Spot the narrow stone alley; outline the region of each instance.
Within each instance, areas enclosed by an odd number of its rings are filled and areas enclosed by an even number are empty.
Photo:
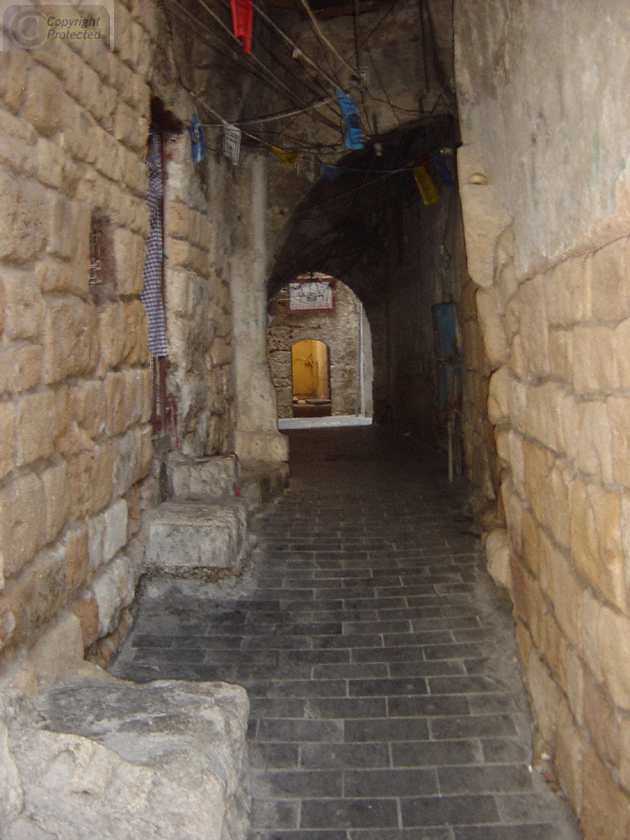
[[[111,670],[118,676],[141,682],[158,679],[223,680],[246,686],[251,702],[252,840],[553,840],[576,840],[581,836],[567,803],[551,792],[539,774],[531,769],[532,723],[516,660],[510,602],[493,585],[485,570],[482,548],[463,512],[466,488],[448,485],[443,456],[405,437],[374,428],[292,432],[292,479],[290,488],[253,522],[259,543],[255,561],[242,582],[213,585],[144,583],[137,623]]]

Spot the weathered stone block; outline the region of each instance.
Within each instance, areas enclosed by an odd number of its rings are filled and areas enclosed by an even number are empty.
[[[59,115],[62,111],[65,99],[61,82],[54,74],[44,67],[36,65],[30,67],[27,79],[24,115],[35,128],[42,134],[46,136],[52,135],[58,127]]]
[[[19,399],[16,409],[17,441],[17,463],[21,466],[31,463],[40,458],[46,458],[52,453],[59,428],[58,403],[56,396],[52,391],[45,391],[23,396]]]
[[[46,521],[42,513],[45,509],[45,501],[43,484],[38,477],[32,474],[26,474],[15,479],[0,491],[0,551],[4,558],[4,576],[9,577],[16,575],[44,544],[46,539]]]
[[[501,313],[499,295],[494,285],[477,291],[476,298],[477,310],[484,341],[485,352],[492,368],[496,368],[508,361],[509,355],[509,347]]]
[[[583,761],[583,805],[580,824],[585,837],[605,840],[627,840],[630,823],[630,798],[620,790],[596,752],[594,746],[590,745],[586,750]]]
[[[124,360],[128,365],[145,364],[149,361],[148,336],[148,320],[145,309],[139,299],[124,303],[125,324],[124,331],[125,344],[124,349]]]
[[[625,710],[630,710],[630,619],[616,612],[608,606],[602,606],[599,612],[598,637],[598,650],[604,682],[613,701],[621,708]]]
[[[175,238],[187,239],[190,233],[192,221],[192,213],[186,205],[179,201],[169,201],[166,210],[166,229],[168,236]]]
[[[624,559],[620,532],[621,502],[619,495],[607,491],[597,484],[586,484],[577,476],[572,491],[570,532],[571,555],[576,568],[585,579],[606,598],[621,609],[626,609],[626,591],[624,571]]]
[[[67,458],[66,462],[67,468],[67,482],[68,492],[69,514],[74,519],[82,519],[89,512],[91,503],[91,487],[92,457],[90,452],[82,451],[76,456]]]
[[[525,476],[525,497],[541,525],[546,526],[546,506],[545,491],[548,474],[552,461],[548,453],[542,448],[528,439],[524,439],[522,446]]]
[[[165,503],[158,508],[149,525],[149,539],[145,561],[148,570],[165,572],[178,575],[206,570],[238,568],[249,551],[245,505],[238,499],[223,499],[219,502],[209,498],[199,497],[195,499],[182,499]]]
[[[118,555],[91,584],[91,590],[97,603],[99,619],[98,633],[99,637],[107,636],[116,629],[121,612],[133,602],[135,590],[139,576],[139,572],[129,558],[123,555]]]
[[[110,440],[96,446],[94,450],[91,474],[91,493],[90,512],[94,513],[101,510],[108,505],[112,495],[114,462],[115,458],[115,447]]]
[[[6,337],[13,340],[20,339],[31,339],[39,336],[42,328],[43,302],[37,279],[28,273],[16,272],[11,272],[4,269],[3,278],[5,305],[4,330]]]
[[[555,382],[550,381],[538,386],[531,387],[527,390],[525,411],[523,415],[522,428],[529,436],[540,441],[544,445],[555,452],[561,453],[565,451],[566,442],[564,417],[565,409],[565,402],[569,397],[566,388]]]
[[[143,271],[146,253],[146,247],[144,238],[123,228],[117,228],[114,233],[114,243],[118,293],[123,296],[139,295],[143,288]]]
[[[560,328],[556,328],[549,331],[548,336],[548,342],[549,364],[551,375],[569,384],[573,382],[573,336],[571,330]]]
[[[38,679],[49,684],[58,682],[61,676],[80,666],[83,660],[83,650],[81,626],[77,616],[71,613],[66,613],[50,627],[31,649],[29,657],[33,662]]]
[[[29,826],[44,824],[51,836],[93,838],[126,834],[140,840],[158,837],[169,840],[246,840],[249,807],[246,735],[249,706],[245,689],[223,683],[158,682],[142,685],[96,676],[74,676],[39,693],[34,703],[21,697],[7,717],[11,728],[7,739],[5,729],[0,737],[2,765],[11,769],[11,795],[3,799],[3,824],[14,838],[31,835]],[[160,723],[169,720],[169,732],[154,734]],[[77,807],[77,790],[81,790],[81,807]]]
[[[577,325],[573,331],[573,386],[576,393],[581,394],[601,392],[608,392],[619,387],[619,371],[614,349],[614,332],[612,328],[605,326],[593,326]]]
[[[580,426],[577,455],[577,466],[580,471],[598,478],[605,484],[609,485],[613,483],[613,451],[611,441],[611,426],[606,403],[598,400],[586,402],[579,404],[580,418]],[[630,418],[630,409],[628,414]]]
[[[567,652],[566,675],[566,693],[573,717],[579,726],[583,726],[584,717],[583,713],[584,701],[584,685],[585,675],[583,662],[574,649],[568,645]]]
[[[96,438],[104,430],[106,415],[106,389],[104,383],[97,380],[82,382],[72,388],[70,396],[74,417],[81,428],[91,438]]]
[[[545,502],[545,518],[546,524],[556,541],[561,545],[568,548],[570,544],[570,519],[569,514],[571,503],[572,476],[561,459],[556,459],[547,477],[544,494]]]
[[[584,685],[584,721],[599,755],[603,760],[614,766],[618,766],[620,759],[620,729],[614,713],[603,692],[591,680],[587,678]]]
[[[617,325],[614,331],[613,338],[613,347],[618,366],[620,387],[624,389],[630,388],[630,317]]]
[[[66,587],[68,592],[75,590],[85,581],[88,565],[88,533],[86,525],[82,523],[69,530],[65,537],[66,577]]]
[[[584,749],[583,738],[573,719],[569,706],[563,697],[558,708],[557,721],[557,734],[555,764],[562,782],[563,787],[575,811],[579,814],[582,806],[583,786],[583,779],[582,764]]]
[[[563,262],[544,275],[545,307],[546,314],[550,324],[567,326],[584,320],[588,320],[591,314],[590,287],[587,277],[587,269],[584,258],[573,258]]]
[[[4,478],[13,469],[15,461],[14,455],[15,445],[15,411],[13,403],[0,403],[0,479]]]
[[[108,373],[105,382],[107,406],[107,431],[111,436],[123,434],[127,427],[126,382],[124,372]]]
[[[103,558],[106,563],[127,543],[127,525],[128,517],[127,504],[124,499],[120,499],[107,510],[103,514],[104,531],[103,538]]]
[[[542,277],[536,276],[530,280],[526,281],[519,286],[515,303],[519,316],[521,341],[526,362],[530,373],[537,377],[543,377],[548,375],[550,370],[549,364],[547,318],[544,304],[543,281]]]
[[[583,587],[567,559],[547,538],[543,537],[540,542],[543,553],[544,570],[541,570],[541,582],[551,599],[556,619],[566,636],[575,648],[579,650],[581,646],[582,620]]]
[[[556,732],[558,711],[562,697],[561,690],[553,679],[552,675],[548,667],[538,655],[531,653],[526,678],[531,696],[538,737],[553,746],[556,742]]]
[[[16,627],[13,636],[14,641],[23,643],[32,638],[35,631],[49,621],[66,602],[65,557],[64,549],[60,546],[54,550],[41,554],[6,591],[12,612],[15,617]]]
[[[614,481],[630,488],[630,399],[611,396],[606,400],[607,414],[610,425],[610,435],[611,457],[612,461],[611,470]]]
[[[493,579],[497,584],[510,590],[511,586],[510,557],[510,543],[508,534],[506,528],[497,528],[490,533],[486,539],[485,546],[488,570]]]
[[[52,300],[46,309],[44,336],[44,381],[49,384],[68,377],[88,373],[94,369],[98,360],[98,325],[96,307],[92,304],[73,297]]]
[[[585,661],[595,678],[599,683],[603,682],[603,674],[601,666],[599,650],[599,630],[601,605],[591,589],[586,587],[583,594],[582,611],[582,650]]]
[[[489,385],[487,406],[488,416],[491,423],[498,425],[509,420],[510,416],[510,398],[512,391],[512,386],[513,378],[507,365],[503,365],[495,371],[490,378]]]
[[[13,113],[17,112],[22,104],[24,97],[25,78],[27,71],[27,53],[18,51],[14,52],[7,51],[0,54],[0,97],[5,106]]]
[[[622,318],[627,318],[630,314],[630,283],[628,279],[628,272],[630,265],[628,259],[629,241],[624,238],[616,241],[598,250],[592,255],[589,275],[592,312],[593,317],[597,320],[618,320]]]
[[[63,527],[67,518],[68,512],[67,469],[64,461],[45,470],[41,474],[41,479],[44,491],[46,534],[46,541],[51,542],[59,533]]]
[[[92,593],[88,592],[76,605],[74,609],[74,614],[79,621],[81,630],[83,647],[84,651],[88,648],[95,642],[98,637],[98,606]]]
[[[125,354],[126,334],[126,320],[124,304],[118,302],[114,303],[106,303],[99,311],[99,341],[101,354],[108,367],[115,368],[123,359]]]

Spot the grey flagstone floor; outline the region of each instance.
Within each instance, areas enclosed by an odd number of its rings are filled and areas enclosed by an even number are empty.
[[[158,679],[225,680],[246,686],[251,700],[250,741],[253,804],[251,840],[575,840],[581,836],[565,800],[550,791],[531,766],[532,723],[515,656],[514,630],[509,601],[494,586],[485,571],[482,547],[463,511],[467,490],[464,482],[448,485],[444,456],[405,437],[373,427],[291,432],[291,488],[252,521],[260,543],[255,563],[240,583],[195,588],[153,584],[144,587],[137,624],[112,668],[115,675],[139,681]]]

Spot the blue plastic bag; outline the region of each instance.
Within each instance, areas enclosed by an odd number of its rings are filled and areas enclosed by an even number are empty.
[[[206,154],[205,144],[202,127],[196,112],[193,116],[191,124],[188,129],[191,138],[192,150],[192,158],[194,163],[198,163],[204,159]]]

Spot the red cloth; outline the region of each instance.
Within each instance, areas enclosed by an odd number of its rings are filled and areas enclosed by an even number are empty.
[[[253,13],[252,0],[231,0],[231,5],[234,35],[238,37],[242,38],[244,53],[250,53],[251,49],[253,18]]]

